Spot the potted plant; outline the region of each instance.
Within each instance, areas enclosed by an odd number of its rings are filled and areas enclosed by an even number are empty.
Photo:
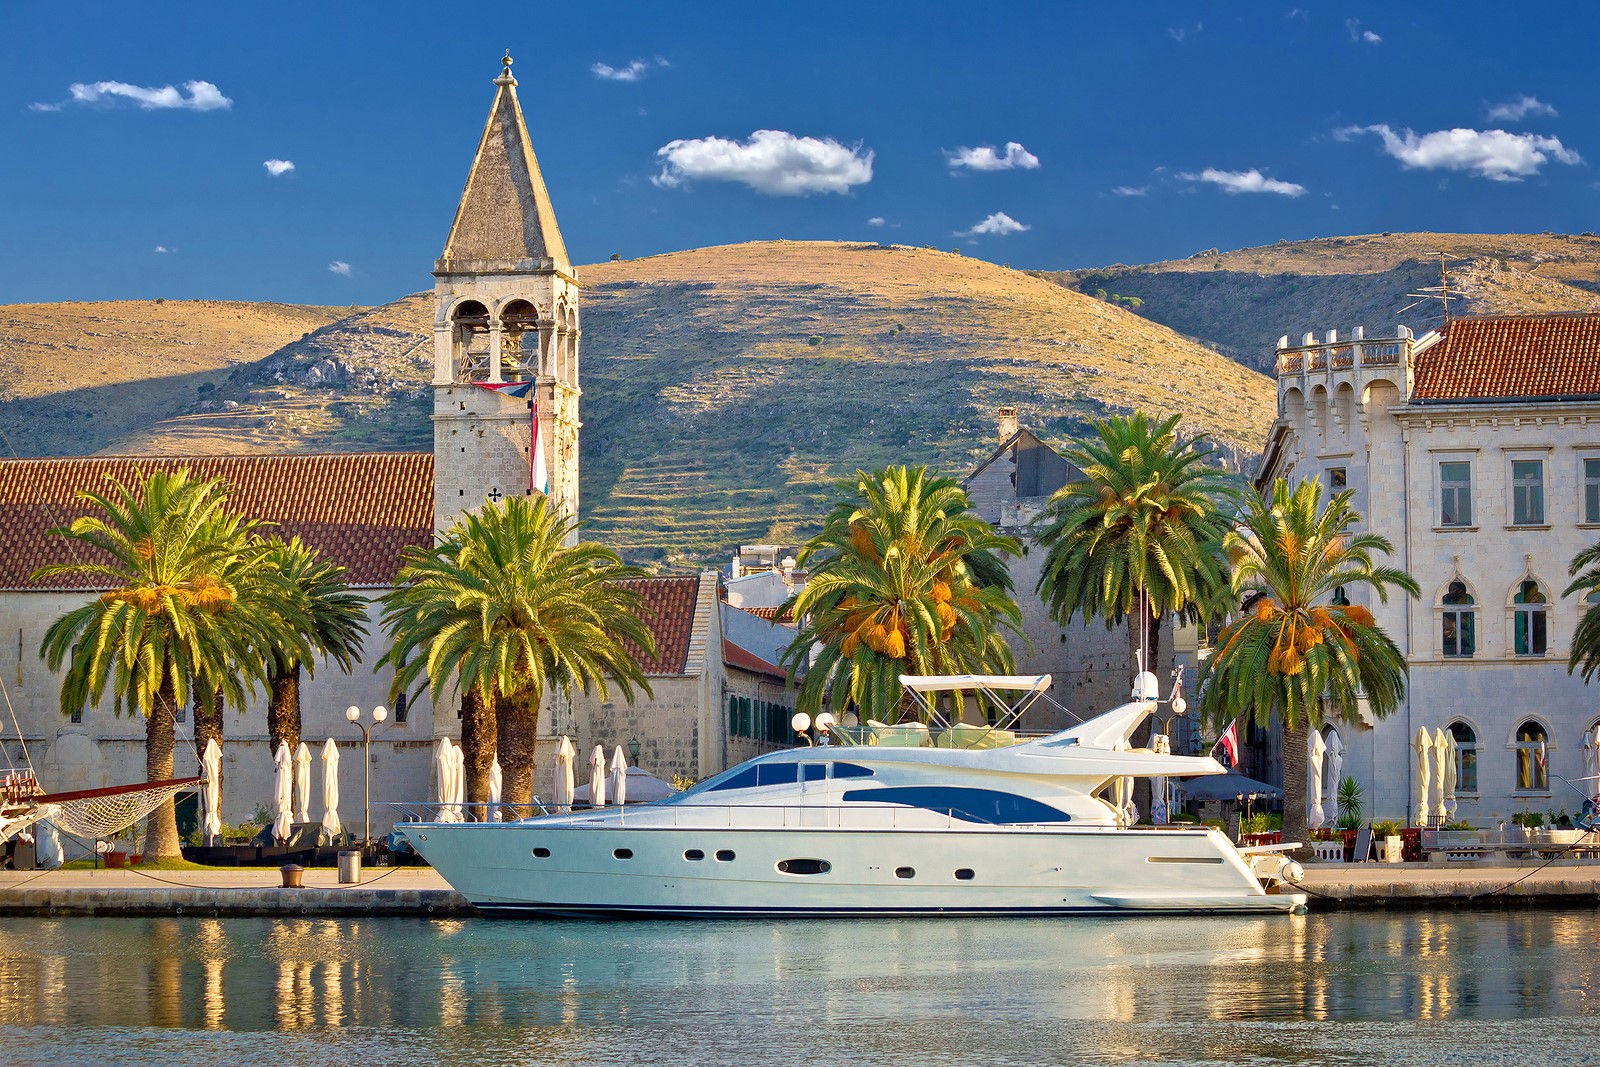
[[[1382,820],[1372,823],[1373,839],[1382,841],[1380,856],[1381,862],[1400,863],[1403,857],[1402,825],[1397,820]]]
[[[1335,825],[1340,832],[1344,842],[1346,863],[1354,859],[1354,845],[1363,818],[1362,791],[1359,782],[1352,776],[1347,775],[1339,782],[1337,791],[1338,814],[1335,820]]]

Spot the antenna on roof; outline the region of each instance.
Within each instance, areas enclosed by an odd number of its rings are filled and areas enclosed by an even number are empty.
[[[1446,253],[1442,250],[1430,250],[1424,254],[1440,256],[1440,285],[1420,288],[1417,292],[1408,293],[1407,296],[1416,298],[1412,303],[1396,312],[1397,316],[1428,300],[1439,300],[1443,307],[1444,322],[1447,327],[1450,321],[1449,299],[1463,295],[1458,291],[1450,290],[1446,258]]]

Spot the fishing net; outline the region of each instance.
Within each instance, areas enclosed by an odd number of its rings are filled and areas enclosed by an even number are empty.
[[[144,818],[177,793],[201,783],[202,779],[197,777],[66,793],[40,795],[35,801],[42,807],[49,806],[49,817],[60,831],[76,837],[97,839],[111,837]]]

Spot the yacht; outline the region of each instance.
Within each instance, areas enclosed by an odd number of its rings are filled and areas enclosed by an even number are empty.
[[[1050,686],[1050,676],[902,678],[937,730],[922,721],[844,729],[819,716],[823,744],[764,754],[652,804],[546,811],[512,821],[459,822],[430,819],[400,824],[397,831],[475,907],[487,913],[580,916],[765,917],[1258,912],[1305,911],[1305,894],[1284,890],[1301,872],[1281,849],[1237,849],[1223,833],[1203,826],[1131,826],[1131,810],[1112,801],[1131,796],[1131,780],[1225,773],[1217,760],[1130,747],[1132,732],[1158,707],[1156,678],[1146,672],[1135,685],[1135,700],[1068,730],[1030,739],[1004,728]],[[995,726],[945,723],[937,711],[939,694],[1021,692]]]

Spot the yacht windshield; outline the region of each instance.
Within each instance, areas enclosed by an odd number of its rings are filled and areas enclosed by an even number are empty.
[[[822,781],[826,777],[839,779],[872,777],[874,772],[869,768],[857,764],[833,761],[798,762],[784,761],[780,762],[747,762],[704,780],[684,791],[665,799],[662,803],[675,803],[691,797],[717,791],[797,784],[801,781],[810,782]]]

